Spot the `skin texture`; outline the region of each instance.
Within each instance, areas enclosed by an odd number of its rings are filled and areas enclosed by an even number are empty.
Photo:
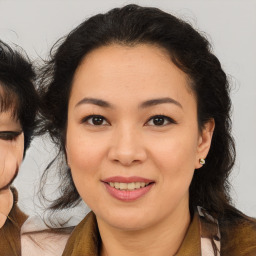
[[[214,126],[214,120],[209,121],[200,133],[197,122],[197,107],[195,97],[189,86],[187,76],[173,64],[164,50],[155,46],[145,44],[131,47],[116,45],[102,47],[93,51],[86,56],[76,71],[69,100],[66,145],[67,158],[77,190],[82,198],[95,213],[103,243],[101,255],[173,255],[178,249],[184,237],[190,221],[189,204],[189,188],[195,169],[200,168],[199,158],[205,158],[209,150]],[[148,193],[134,201],[125,202],[112,197],[108,192],[102,180],[115,176],[129,177],[137,176],[155,181]],[[170,102],[141,107],[142,103],[149,100],[169,97],[179,103],[176,104]],[[85,97],[99,99],[107,102],[112,106],[108,107],[99,106],[91,103],[81,102]],[[170,121],[166,117],[161,125],[155,125],[155,115],[163,115],[175,121]],[[96,125],[93,118],[85,118],[91,115],[100,115],[104,117],[101,125]]]
[[[6,112],[1,112],[0,115],[0,226],[1,228],[4,224],[13,204],[13,196],[10,190],[9,185],[10,183],[16,175],[20,164],[22,160],[24,147],[24,137],[23,132],[16,136],[6,136],[1,132],[20,132],[22,129],[19,121],[18,121],[12,117],[12,111],[8,111]]]

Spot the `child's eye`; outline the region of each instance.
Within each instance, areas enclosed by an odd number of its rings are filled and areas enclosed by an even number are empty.
[[[171,118],[163,115],[157,115],[152,117],[147,121],[147,125],[154,126],[164,126],[169,124],[172,123],[176,124],[177,122]]]
[[[104,117],[100,115],[92,115],[85,117],[82,121],[82,123],[85,123],[96,126],[107,125],[108,123]]]
[[[11,141],[17,138],[22,132],[22,131],[17,132],[13,131],[1,131],[0,134],[0,139],[8,141]]]

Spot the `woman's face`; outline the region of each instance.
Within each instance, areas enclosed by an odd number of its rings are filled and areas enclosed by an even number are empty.
[[[0,189],[1,189],[9,185],[15,177],[17,173],[19,165],[20,165],[23,157],[24,145],[24,137],[21,126],[20,122],[13,117],[11,110],[4,112],[0,112]]]
[[[82,198],[95,213],[98,220],[107,225],[126,230],[137,230],[146,228],[167,219],[171,216],[181,217],[189,212],[189,187],[195,169],[200,168],[199,159],[206,157],[210,144],[214,123],[207,124],[201,133],[199,131],[197,120],[197,106],[195,97],[189,86],[187,76],[173,64],[164,50],[155,46],[143,44],[132,47],[112,45],[99,48],[88,54],[77,69],[74,78],[69,102],[66,141],[67,158],[75,185]]]

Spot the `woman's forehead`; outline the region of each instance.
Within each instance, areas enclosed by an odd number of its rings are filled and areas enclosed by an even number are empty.
[[[134,101],[138,98],[140,100],[147,100],[153,98],[162,98],[168,96],[178,101],[184,98],[191,97],[191,90],[188,81],[187,75],[182,71],[170,60],[169,56],[165,56],[160,48],[150,45],[138,45],[134,47],[125,47],[118,45],[111,45],[94,51],[90,56],[81,63],[76,72],[73,82],[70,99],[73,103],[80,100],[85,97],[103,98],[108,101],[117,99],[123,103],[127,101],[128,102]],[[194,101],[194,95],[192,97]],[[136,94],[134,93],[136,89]]]

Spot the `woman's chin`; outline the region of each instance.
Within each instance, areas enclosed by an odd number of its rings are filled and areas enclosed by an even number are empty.
[[[154,219],[157,219],[151,216],[143,214],[137,213],[130,213],[130,215],[128,212],[121,214],[122,213],[107,215],[99,217],[96,215],[98,222],[99,225],[106,225],[111,227],[117,229],[125,231],[136,231],[145,229],[153,225]]]

